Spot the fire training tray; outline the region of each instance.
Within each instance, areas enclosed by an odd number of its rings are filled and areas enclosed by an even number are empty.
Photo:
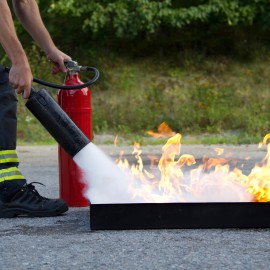
[[[248,203],[233,203],[157,203],[123,204],[91,204],[90,209],[90,226],[91,230],[125,230],[148,229],[199,229],[222,228],[270,228],[270,203],[246,202]]]

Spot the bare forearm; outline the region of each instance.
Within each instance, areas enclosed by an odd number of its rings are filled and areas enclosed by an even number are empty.
[[[41,17],[40,14],[38,6],[35,0],[13,0],[13,4],[14,10],[17,16],[26,30],[28,31],[33,38],[46,54],[49,54],[51,50],[55,48],[55,46],[50,36],[50,35],[45,27]]]
[[[19,40],[18,39],[13,22],[11,13],[8,5],[6,1],[5,0],[1,0],[0,3],[0,42],[8,56],[13,64],[20,63],[24,63],[27,65],[28,63],[26,55]]]
[[[28,98],[30,94],[32,80],[33,76],[29,65],[27,57],[17,36],[9,7],[6,0],[0,0],[0,42],[12,62],[12,66],[9,73],[9,81],[18,94],[22,93],[23,98]],[[53,74],[66,71],[64,64],[64,59],[70,59],[70,57],[59,50],[54,44],[40,17],[39,9],[35,1],[36,0],[13,0],[13,4],[15,12],[25,28],[32,36],[38,44],[44,51],[49,59],[53,62]]]

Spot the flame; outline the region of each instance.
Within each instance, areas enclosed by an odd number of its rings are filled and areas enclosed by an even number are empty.
[[[218,155],[222,155],[224,153],[224,149],[222,148],[216,148],[214,149],[217,154]]]
[[[166,123],[162,123],[158,129],[158,132],[149,131],[148,133],[156,138],[164,137],[168,138],[167,142],[162,148],[162,153],[160,158],[152,155],[148,156],[150,161],[149,171],[145,169],[141,158],[142,150],[138,142],[134,144],[133,154],[136,160],[135,164],[130,165],[128,161],[124,158],[122,152],[116,162],[125,173],[130,173],[133,180],[128,190],[134,198],[141,197],[147,202],[179,202],[202,201],[207,202],[214,201],[218,202],[223,201],[243,202],[246,201],[270,202],[270,162],[269,158],[270,150],[270,145],[267,145],[267,155],[261,163],[255,165],[250,174],[246,175],[238,168],[231,168],[227,159],[222,157],[214,158],[203,157],[201,163],[195,169],[196,161],[193,155],[185,154],[180,155],[181,145],[180,141],[182,137],[180,133],[176,133],[171,130]],[[224,149],[215,147],[215,151],[218,156],[224,155]],[[266,144],[270,136],[270,132],[264,138],[259,147]],[[250,159],[247,156],[246,160]],[[234,159],[234,166],[236,162]]]
[[[116,146],[118,143],[118,134],[117,134],[114,139],[114,145]]]
[[[175,131],[174,133],[169,126],[164,122],[158,127],[158,131],[157,133],[151,130],[147,131],[147,134],[154,137],[155,138],[159,138],[164,137],[162,138],[167,138],[171,137],[175,135]]]

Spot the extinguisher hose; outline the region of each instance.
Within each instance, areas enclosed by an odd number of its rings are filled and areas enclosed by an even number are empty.
[[[73,85],[67,86],[69,85],[63,85],[51,83],[34,77],[33,80],[35,82],[42,85],[47,86],[51,88],[67,90],[77,89],[81,89],[89,86],[93,84],[98,80],[99,76],[99,70],[94,67],[86,66],[88,67],[84,67],[84,70],[92,72],[94,72],[94,75],[92,79],[85,83],[77,85]],[[10,70],[10,69],[6,67],[5,69],[8,73]]]

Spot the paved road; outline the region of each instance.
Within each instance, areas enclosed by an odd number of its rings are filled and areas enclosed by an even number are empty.
[[[1,256],[0,269],[127,269],[246,269],[269,269],[270,261],[270,229],[244,229],[180,230],[150,230],[128,231],[90,231],[89,222],[89,207],[84,208],[71,208],[67,214],[59,217],[51,218],[29,218],[1,219],[0,240],[0,252]],[[40,187],[39,191],[45,196],[58,197],[57,146],[34,146],[28,147],[24,146],[18,148],[18,153],[21,159],[21,169],[30,181],[39,181],[46,184],[46,188]],[[258,150],[256,145],[249,146],[227,146],[226,150],[244,161],[246,156],[252,157],[247,166],[247,170],[263,157],[266,153],[265,149]],[[195,155],[198,159],[206,153],[212,153],[215,146],[182,146],[182,153],[187,152]],[[118,155],[119,150],[111,146],[102,146],[105,152],[114,157]],[[160,146],[152,146],[146,148],[145,154],[160,154]]]

